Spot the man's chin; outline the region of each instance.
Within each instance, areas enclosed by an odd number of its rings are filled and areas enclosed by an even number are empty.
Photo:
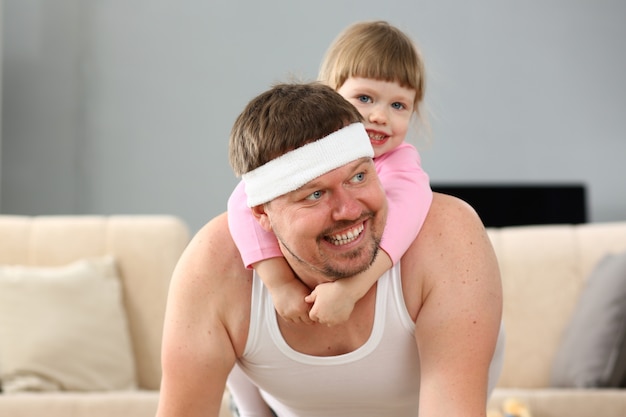
[[[378,245],[376,247],[371,255],[360,261],[357,260],[364,257],[362,252],[349,255],[341,260],[337,261],[335,266],[328,265],[324,270],[325,275],[334,279],[339,279],[348,278],[364,272],[369,269],[374,262],[378,253]]]

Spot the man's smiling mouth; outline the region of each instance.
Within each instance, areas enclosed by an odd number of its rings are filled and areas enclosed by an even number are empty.
[[[353,241],[358,238],[361,233],[362,233],[365,225],[361,224],[343,233],[330,236],[327,239],[328,241],[336,246],[344,245]]]

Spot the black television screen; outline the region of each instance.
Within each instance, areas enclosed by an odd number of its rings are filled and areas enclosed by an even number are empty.
[[[585,186],[581,184],[446,184],[431,184],[433,191],[455,196],[469,203],[478,213],[486,227],[495,227],[548,224],[575,224],[587,222],[587,216]]]

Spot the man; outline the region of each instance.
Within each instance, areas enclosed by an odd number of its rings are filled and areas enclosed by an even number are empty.
[[[385,274],[356,305],[348,321],[334,327],[285,321],[277,315],[260,279],[244,267],[229,233],[226,215],[218,216],[198,232],[180,259],[172,280],[165,323],[162,361],[163,375],[158,416],[217,416],[226,381],[243,415],[270,415],[270,407],[279,417],[294,416],[484,416],[489,389],[498,371],[501,352],[494,356],[500,328],[502,297],[497,262],[481,222],[471,208],[451,196],[435,195],[427,218],[419,234],[400,262]],[[231,136],[231,163],[237,173],[243,173],[251,209],[262,227],[275,233],[284,256],[298,278],[312,290],[319,284],[348,277],[367,269],[374,260],[386,220],[386,199],[373,167],[371,147],[357,110],[329,87],[318,84],[281,84],[253,99],[236,121]]]

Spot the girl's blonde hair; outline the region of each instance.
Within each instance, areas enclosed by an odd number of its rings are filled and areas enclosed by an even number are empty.
[[[416,92],[414,104],[415,112],[419,115],[419,106],[424,97],[425,83],[424,77],[425,69],[421,53],[413,42],[404,32],[384,21],[357,22],[341,32],[328,49],[322,62],[319,73],[319,80],[337,91],[349,77],[358,77],[397,82],[403,87],[412,89]]]

